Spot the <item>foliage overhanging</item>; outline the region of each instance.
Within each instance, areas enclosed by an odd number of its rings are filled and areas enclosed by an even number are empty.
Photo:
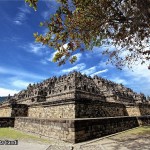
[[[115,65],[119,68],[126,65],[129,67],[136,62],[140,62],[142,64],[149,63],[150,59],[150,0],[85,0],[58,0],[60,6],[50,19],[40,24],[41,26],[45,26],[48,28],[48,32],[44,35],[40,35],[37,33],[34,34],[36,41],[54,48],[58,51],[54,57],[53,61],[58,63],[60,65],[64,64],[68,58],[71,63],[76,61],[76,56],[71,56],[77,49],[81,51],[86,50],[92,50],[94,46],[100,46],[103,44],[108,45],[106,49],[102,53],[109,56],[109,61]],[[28,2],[36,11],[37,7],[38,0],[24,0]],[[108,48],[112,45],[116,47],[113,50]],[[150,65],[148,68],[150,69]]]

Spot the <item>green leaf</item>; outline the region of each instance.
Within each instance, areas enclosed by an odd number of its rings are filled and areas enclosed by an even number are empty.
[[[40,22],[40,26],[43,26],[44,25],[43,22]]]

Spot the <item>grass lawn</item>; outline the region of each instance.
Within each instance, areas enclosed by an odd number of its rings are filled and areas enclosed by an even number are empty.
[[[144,137],[145,136],[150,138],[150,126],[145,126],[136,128],[126,131],[125,131],[111,137],[109,137],[110,139],[119,140],[120,141],[127,140],[131,139],[131,140],[136,138],[139,137],[137,138]]]
[[[2,140],[6,139],[9,140],[7,139],[20,140],[32,141],[41,142],[50,143],[50,141],[48,139],[40,138],[36,136],[30,134],[24,133],[20,131],[15,130],[12,128],[0,128],[0,139],[4,139]]]

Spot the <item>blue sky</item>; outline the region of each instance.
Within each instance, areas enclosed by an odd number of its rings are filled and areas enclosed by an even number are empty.
[[[54,13],[57,7],[58,6],[54,0],[40,1],[38,8],[38,11],[34,11],[34,10],[24,3],[24,0],[0,0],[0,15],[1,13],[0,22],[0,96],[8,95],[9,93],[12,95],[20,90],[25,89],[29,83],[35,83],[40,82],[45,79],[51,77],[55,75],[58,76],[69,72],[75,70],[80,71],[87,74],[92,76],[95,74],[99,76],[103,77],[118,83],[121,83],[137,92],[141,92],[147,95],[150,95],[150,72],[147,68],[147,66],[135,65],[133,67],[133,71],[126,68],[122,71],[117,69],[111,65],[106,65],[106,58],[103,56],[101,54],[102,47],[99,48],[95,47],[92,51],[88,51],[81,54],[78,50],[75,55],[78,57],[78,61],[73,65],[67,62],[64,66],[58,67],[57,64],[52,62],[52,58],[55,52],[55,50],[34,42],[33,32],[45,33],[46,29],[39,26],[40,22],[48,18],[50,13]]]

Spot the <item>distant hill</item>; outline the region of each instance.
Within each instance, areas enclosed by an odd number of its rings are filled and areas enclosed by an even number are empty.
[[[8,96],[2,96],[4,97],[0,97],[0,102],[4,101],[7,97]]]

